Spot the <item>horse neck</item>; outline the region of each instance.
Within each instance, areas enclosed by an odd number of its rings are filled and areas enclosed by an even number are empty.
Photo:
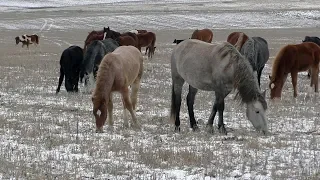
[[[260,94],[260,90],[258,84],[257,79],[254,74],[257,72],[253,72],[252,68],[248,61],[241,56],[238,56],[238,59],[235,64],[235,70],[234,74],[235,86],[236,87],[241,98],[241,101],[245,103],[249,103],[254,101],[258,96]]]

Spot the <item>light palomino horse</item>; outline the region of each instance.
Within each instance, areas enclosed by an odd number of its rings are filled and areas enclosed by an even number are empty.
[[[297,82],[298,72],[307,71],[305,70],[311,69],[311,88],[314,84],[315,92],[318,92],[318,79],[319,71],[320,53],[320,49],[318,45],[312,42],[302,42],[304,43],[293,45],[287,45],[282,48],[277,55],[273,62],[272,71],[272,75],[268,78],[270,78],[269,88],[271,89],[270,96],[271,99],[277,98],[281,98],[281,94],[283,86],[286,80],[289,73],[291,74],[293,88],[294,92],[293,96],[297,98]]]
[[[103,59],[99,67],[96,83],[96,88],[95,88],[92,96],[93,108],[93,113],[95,117],[96,121],[96,132],[103,132],[103,127],[108,115],[108,124],[113,126],[113,119],[112,114],[113,110],[112,95],[113,92],[117,91],[121,93],[124,107],[124,126],[128,127],[128,121],[126,109],[130,112],[134,126],[139,127],[139,124],[136,117],[135,112],[136,105],[137,101],[137,94],[140,86],[140,82],[143,72],[143,58],[141,53],[136,47],[130,46],[120,46],[111,53],[107,54]],[[129,85],[132,89],[131,98],[129,98]],[[97,114],[100,109],[100,115]]]
[[[175,130],[180,132],[180,117],[181,95],[183,85],[186,81],[189,85],[189,92],[187,96],[187,104],[190,121],[190,125],[193,130],[198,129],[194,114],[193,107],[196,94],[198,90],[213,91],[215,92],[215,99],[211,114],[207,124],[210,132],[213,132],[213,121],[218,111],[219,117],[218,127],[220,132],[225,134],[227,133],[223,122],[223,113],[225,105],[224,101],[225,97],[235,88],[239,91],[237,96],[247,106],[246,115],[256,129],[258,131],[267,132],[267,124],[265,114],[267,108],[267,104],[265,100],[265,92],[261,93],[257,82],[253,74],[253,71],[248,60],[243,57],[235,48],[234,46],[227,42],[219,44],[213,44],[191,39],[189,40],[185,40],[176,46],[172,53],[171,60],[172,88],[171,113],[171,120],[175,122]]]

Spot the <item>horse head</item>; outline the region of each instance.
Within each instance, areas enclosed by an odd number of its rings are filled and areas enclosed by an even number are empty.
[[[265,134],[268,132],[266,119],[265,114],[266,109],[267,111],[267,103],[265,99],[266,97],[266,91],[262,92],[264,93],[259,93],[253,102],[248,103],[247,106],[246,114],[249,120],[257,131],[262,131],[263,134]]]
[[[270,79],[269,86],[270,91],[271,89],[270,94],[270,98],[272,99],[277,98],[281,98],[281,93],[283,85],[282,81],[284,80],[279,79],[281,80],[277,80],[280,78],[276,79],[276,78],[269,75],[269,81]]]

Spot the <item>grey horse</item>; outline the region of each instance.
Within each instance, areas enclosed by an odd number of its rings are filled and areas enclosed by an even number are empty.
[[[189,39],[182,42],[175,47],[172,53],[171,60],[172,89],[171,110],[171,120],[175,122],[175,131],[180,131],[180,117],[181,95],[183,85],[186,81],[189,85],[189,91],[187,97],[187,104],[190,121],[190,125],[193,130],[198,129],[194,114],[193,107],[196,94],[198,90],[215,91],[215,99],[211,114],[208,121],[207,125],[210,131],[213,132],[213,121],[217,112],[219,113],[219,119],[218,126],[220,133],[227,134],[223,121],[223,113],[225,105],[224,99],[233,89],[237,89],[238,92],[236,97],[242,102],[246,104],[247,109],[246,114],[249,120],[257,130],[267,134],[267,124],[265,114],[267,108],[267,104],[265,98],[265,91],[261,93],[249,61],[244,58],[234,46],[227,42],[219,44],[212,44],[193,39]]]
[[[87,92],[89,87],[94,85],[95,78],[101,61],[106,54],[110,52],[113,52],[119,45],[115,40],[108,38],[104,40],[96,40],[89,44],[86,51],[84,55],[84,59],[83,61],[82,68],[80,71],[80,82],[83,82],[83,79],[85,79],[85,87]]]
[[[259,86],[260,88],[260,81],[262,72],[265,65],[269,58],[269,53],[268,44],[266,40],[261,37],[249,37],[247,41],[245,42],[241,48],[240,53],[246,57],[249,61],[252,66],[253,70],[257,76],[257,78]]]

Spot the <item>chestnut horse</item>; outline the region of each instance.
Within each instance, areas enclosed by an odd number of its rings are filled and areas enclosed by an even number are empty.
[[[241,32],[234,32],[230,34],[229,35],[227,39],[227,43],[228,42],[236,47],[239,52],[245,42],[248,40],[248,36],[245,33]],[[236,46],[236,45],[237,41],[238,43],[238,46]],[[238,39],[241,40],[238,42]],[[239,39],[239,37],[241,37],[240,38],[242,39]]]
[[[153,54],[154,56],[155,47],[156,37],[155,33],[151,32],[148,32],[144,33],[138,33],[137,36],[139,40],[138,47],[141,52],[141,50],[142,47],[146,47],[146,54],[149,49],[148,55],[148,58],[152,58]]]
[[[136,34],[134,33],[129,32],[123,33],[122,34],[118,32],[111,30],[109,27],[105,28],[104,26],[105,38],[110,38],[116,40],[119,44],[121,46],[127,46],[131,45],[137,47],[138,49],[138,38]]]
[[[39,39],[38,35],[34,34],[32,35],[24,35],[15,37],[16,43],[16,45],[18,45],[20,41],[22,43],[22,47],[24,47],[26,45],[29,50],[29,45],[31,44],[38,45],[39,43]]]
[[[89,44],[95,40],[103,40],[105,35],[103,34],[105,33],[92,33],[93,31],[91,33],[90,37],[89,34],[87,38],[85,41],[84,48],[84,52],[86,52],[86,49]]]
[[[191,39],[196,39],[206,42],[211,43],[213,38],[213,33],[210,29],[206,29],[198,30],[198,29],[194,31],[191,37]]]
[[[99,66],[96,82],[96,88],[95,88],[92,96],[93,108],[93,113],[95,117],[96,121],[96,132],[103,132],[103,127],[108,115],[108,124],[113,126],[113,118],[112,116],[113,110],[112,93],[116,91],[121,93],[124,107],[124,125],[128,128],[128,121],[126,109],[131,113],[132,121],[134,126],[139,127],[139,123],[138,123],[136,118],[135,111],[137,100],[137,94],[140,87],[140,82],[143,72],[143,58],[141,53],[136,47],[130,46],[120,46],[112,52],[105,55]],[[132,89],[131,95],[129,99],[129,85]],[[97,114],[100,109],[100,115]]]
[[[312,42],[305,42],[295,45],[287,45],[282,48],[277,55],[274,61],[272,69],[272,74],[273,75],[269,76],[270,80],[269,87],[271,91],[270,95],[271,99],[277,98],[281,98],[281,92],[284,84],[286,80],[288,74],[291,73],[292,80],[292,84],[294,89],[294,97],[297,97],[297,80],[298,72],[305,71],[311,68],[311,86],[315,85],[315,92],[318,92],[318,77],[319,71],[320,53],[320,49],[318,45]]]

